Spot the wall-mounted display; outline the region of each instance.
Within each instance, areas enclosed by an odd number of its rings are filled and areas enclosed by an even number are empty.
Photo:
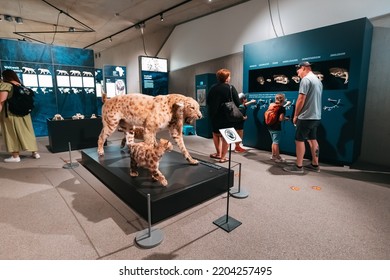
[[[244,145],[270,151],[271,141],[267,128],[264,124],[264,113],[270,103],[274,101],[275,93],[282,92],[291,103],[286,109],[286,116],[293,116],[299,88],[300,79],[297,75],[295,66],[304,60],[313,63],[312,70],[323,83],[322,106],[322,115],[321,124],[318,130],[318,139],[321,153],[320,160],[335,162],[343,164],[350,164],[356,160],[360,151],[368,73],[372,33],[372,23],[366,18],[346,22],[250,44],[244,46],[244,77],[243,89],[247,94],[249,99],[257,99],[257,105],[251,105],[247,112],[248,118],[245,123]],[[283,137],[279,146],[282,153],[295,155],[295,145],[294,140],[295,128],[290,120],[282,124]],[[306,149],[308,158],[311,153]]]
[[[58,113],[66,117],[70,117],[76,113],[81,112],[86,115],[96,114],[96,97],[94,73],[94,66],[93,51],[89,50],[71,48],[49,45],[45,45],[21,41],[17,41],[0,39],[0,58],[1,70],[11,69],[15,71],[24,85],[31,88],[35,91],[35,107],[31,115],[36,136],[44,136],[48,135],[46,120],[52,116]]]
[[[140,81],[140,87],[142,93],[154,96],[159,95],[163,95],[168,94],[168,63],[167,59],[155,57],[139,56]]]
[[[126,67],[124,66],[105,65],[104,68],[103,72],[105,88],[106,92],[108,98],[114,97],[114,96],[126,94]]]
[[[167,59],[155,57],[141,56],[140,57],[140,67],[141,71],[161,72],[166,73],[168,72],[168,63]]]
[[[200,74],[195,76],[196,95],[196,99],[200,106],[200,110],[202,114],[202,118],[196,121],[196,131],[197,135],[207,138],[212,138],[212,129],[211,120],[209,117],[208,107],[206,102],[209,91],[212,85],[217,84],[217,79],[215,73],[208,73],[204,74]]]
[[[55,74],[57,86],[58,113],[60,114],[65,118],[71,117],[77,112],[81,112],[86,115],[90,115],[96,113],[96,98],[94,80],[94,69],[77,66],[57,66],[55,69]]]
[[[97,97],[101,97],[103,92],[105,92],[104,86],[103,71],[102,69],[95,69],[95,79],[96,91],[96,95]]]
[[[47,135],[47,130],[46,119],[57,111],[57,104],[52,75],[53,69],[52,65],[35,63],[16,62],[10,61],[6,61],[2,63],[2,70],[9,69],[13,70],[18,76],[20,80],[25,86],[30,88],[35,92],[34,101],[34,109],[31,114],[34,130],[36,136],[42,136]]]
[[[300,82],[299,76],[297,75],[295,67],[287,66],[281,66],[266,68],[262,68],[249,70],[248,92],[259,92],[298,91]],[[320,61],[317,62],[312,66],[314,74],[322,81],[324,90],[344,90],[348,88],[350,58],[345,58],[343,59],[339,59]]]

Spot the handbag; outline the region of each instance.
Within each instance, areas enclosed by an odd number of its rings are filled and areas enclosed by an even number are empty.
[[[230,99],[232,99],[228,102],[222,103],[222,108],[226,118],[229,122],[238,122],[243,121],[243,115],[236,105],[233,100],[232,93],[232,88],[230,85]]]

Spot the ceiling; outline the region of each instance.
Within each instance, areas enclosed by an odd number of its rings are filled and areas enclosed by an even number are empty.
[[[249,1],[246,0],[111,0],[0,0],[0,38],[7,39],[21,40],[78,48],[85,48],[92,49],[97,52],[124,42],[133,40],[140,36],[154,33],[164,29],[172,29],[179,24]],[[21,19],[23,23],[18,23]]]

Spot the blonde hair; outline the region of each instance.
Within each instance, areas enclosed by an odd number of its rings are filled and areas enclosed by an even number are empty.
[[[285,94],[281,93],[277,93],[275,96],[275,103],[278,104],[283,104],[285,101]]]

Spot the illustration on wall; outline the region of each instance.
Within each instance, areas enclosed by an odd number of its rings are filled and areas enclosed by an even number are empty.
[[[103,72],[104,76],[104,81],[106,93],[108,98],[114,97],[114,96],[126,94],[126,67],[122,66],[106,65],[105,64]]]

